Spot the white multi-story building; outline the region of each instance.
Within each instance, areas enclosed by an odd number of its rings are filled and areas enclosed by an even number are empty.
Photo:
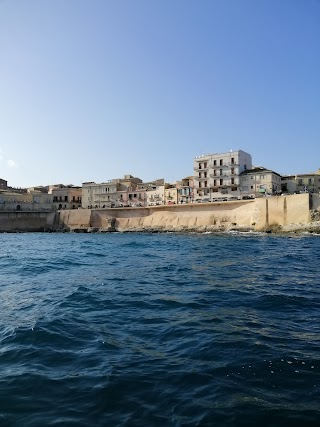
[[[199,156],[194,159],[194,201],[208,201],[219,198],[241,197],[240,184],[240,174],[247,169],[252,169],[252,160],[251,155],[241,150],[235,151],[230,150],[230,152],[218,154],[210,154]]]

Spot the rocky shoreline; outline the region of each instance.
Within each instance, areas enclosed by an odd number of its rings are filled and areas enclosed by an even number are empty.
[[[307,224],[291,224],[284,226],[270,226],[258,231],[255,227],[237,226],[207,226],[170,228],[168,227],[139,227],[123,229],[118,229],[115,227],[84,227],[59,230],[64,232],[81,233],[108,233],[112,232],[131,233],[166,233],[170,232],[177,233],[231,233],[229,232],[251,233],[256,232],[270,234],[301,234],[308,233],[320,235],[320,221]]]
[[[307,233],[320,235],[320,221],[316,221],[306,224],[291,224],[283,226],[269,226],[258,230],[254,227],[229,225],[219,225],[188,227],[163,227],[159,226],[153,227],[135,227],[122,229],[118,228],[113,224],[108,225],[108,227],[87,227],[83,226],[77,227],[63,227],[59,226],[47,227],[41,227],[37,229],[27,230],[15,229],[17,230],[0,231],[0,233],[27,233],[31,232],[48,233],[120,233],[188,233],[249,233],[282,234],[303,234]]]

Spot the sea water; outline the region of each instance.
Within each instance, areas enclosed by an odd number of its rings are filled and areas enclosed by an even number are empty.
[[[251,234],[138,234],[134,233],[86,234],[26,234],[0,234],[0,426],[296,426],[319,426],[320,419],[320,236],[310,235],[283,236]]]

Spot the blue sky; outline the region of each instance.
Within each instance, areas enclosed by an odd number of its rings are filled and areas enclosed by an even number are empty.
[[[0,0],[0,177],[6,179],[9,185],[20,187],[58,183],[79,185],[86,180],[100,182],[130,174],[148,180],[164,177],[169,183],[192,174],[194,156],[242,149],[252,155],[254,165],[262,165],[281,174],[315,172],[320,165],[320,0],[37,0]]]

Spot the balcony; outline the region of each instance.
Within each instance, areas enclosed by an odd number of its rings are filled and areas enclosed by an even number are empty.
[[[206,171],[210,168],[207,166],[206,168],[202,167],[201,168],[197,167],[194,168],[194,171],[201,172],[202,171]]]

